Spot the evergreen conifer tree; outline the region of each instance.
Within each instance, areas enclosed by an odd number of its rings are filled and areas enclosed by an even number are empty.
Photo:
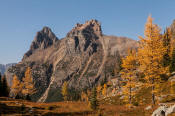
[[[9,90],[6,78],[5,74],[2,79],[2,96],[7,97],[9,96]]]
[[[62,90],[62,94],[65,101],[69,100],[68,99],[68,94],[69,96],[68,89],[68,83],[66,81],[63,83]]]
[[[175,70],[175,48],[173,48],[171,60],[170,67],[169,71],[170,69],[170,72],[174,72]]]
[[[171,80],[170,84],[171,82],[170,90],[170,92],[173,96],[175,93],[175,81],[173,80]]]
[[[172,42],[171,37],[172,39],[171,34],[170,28],[166,28],[166,30],[163,35],[163,45],[166,50],[164,55],[163,56],[163,66],[166,67],[170,65],[171,61],[171,57],[169,56],[171,56],[172,46]]]
[[[90,99],[90,108],[93,110],[97,110],[98,108],[98,103],[97,96],[97,92],[96,87],[94,87],[91,94]]]
[[[172,38],[175,39],[175,19],[171,25]]]
[[[0,72],[0,96],[2,96],[2,76]]]

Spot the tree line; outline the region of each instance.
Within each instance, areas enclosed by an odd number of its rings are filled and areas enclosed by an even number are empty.
[[[18,80],[20,79],[16,76],[18,75],[14,75],[11,88],[11,96],[17,99],[22,99],[31,100],[31,95],[33,95],[36,91],[35,87],[34,86],[35,84],[32,77],[31,69],[32,68],[28,67],[25,72],[25,76],[21,79],[23,80]]]
[[[108,82],[106,78],[104,78],[104,80],[98,85],[88,89],[82,90],[78,92],[75,89],[75,96],[79,96],[77,97],[71,98],[73,97],[72,92],[71,94],[72,89],[69,89],[68,84],[68,83],[66,80],[63,84],[61,89],[61,93],[63,97],[64,101],[71,101],[73,100],[87,102],[89,107],[93,110],[97,110],[99,105],[99,99],[104,98],[107,96],[107,88],[108,84],[107,84]]]
[[[1,72],[0,74],[0,97],[8,97],[9,95],[9,87],[7,83],[7,81],[5,75],[1,75]]]
[[[163,82],[167,81],[170,76],[172,75],[175,70],[175,38],[174,34],[175,28],[170,27],[166,28],[165,32],[161,35],[161,30],[159,26],[157,24],[153,24],[153,20],[151,16],[149,16],[145,25],[144,37],[139,36],[139,45],[138,49],[132,49],[128,50],[128,54],[126,57],[122,58],[122,62],[121,67],[122,65],[121,76],[124,84],[123,85],[123,93],[125,96],[124,100],[128,103],[129,106],[131,106],[133,102],[135,95],[135,91],[134,91],[139,83],[138,84],[139,75],[142,75],[144,82],[142,86],[149,88],[151,88],[152,100],[152,104],[156,104],[156,95],[160,92],[160,88]]]

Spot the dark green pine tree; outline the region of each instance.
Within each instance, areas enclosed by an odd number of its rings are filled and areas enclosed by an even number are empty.
[[[167,27],[166,30],[163,35],[163,41],[164,47],[168,48],[165,50],[167,50],[163,57],[163,66],[166,67],[170,65],[171,61],[170,53],[171,51],[171,34],[169,29]]]
[[[121,67],[122,63],[122,58],[119,53],[117,60],[118,58],[118,62],[119,68],[118,66],[119,73],[122,69],[122,65]]]
[[[7,97],[9,96],[9,90],[7,82],[5,75],[4,75],[2,79],[2,96]]]
[[[97,110],[98,108],[98,104],[97,95],[97,91],[95,86],[92,91],[92,93],[90,99],[90,108],[93,110]]]
[[[174,72],[175,70],[175,48],[174,46],[171,58],[170,71],[170,72]],[[175,37],[175,20],[174,20],[170,27],[171,28],[172,38],[174,41]]]
[[[102,86],[108,82],[106,75],[106,72],[103,80],[102,80],[100,84],[102,85],[100,86]]]
[[[173,48],[172,57],[170,67],[170,72],[174,72],[175,70],[175,48]]]
[[[0,72],[0,96],[2,96],[2,81],[1,77],[2,77]]]
[[[174,20],[170,27],[171,29],[172,34],[172,38],[175,39],[175,20]]]

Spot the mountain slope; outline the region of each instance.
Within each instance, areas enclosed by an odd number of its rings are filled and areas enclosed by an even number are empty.
[[[21,62],[16,65],[12,67],[6,72],[9,84],[11,85],[11,82],[14,74],[16,74],[21,80],[24,75],[24,72],[27,66],[32,68],[32,74],[35,82],[35,86],[38,90],[34,97],[35,100],[39,100],[40,102],[51,101],[53,96],[59,96],[58,90],[62,85],[64,81],[68,81],[70,88],[78,89],[80,90],[92,87],[96,84],[101,82],[104,78],[104,72],[106,72],[108,79],[113,78],[112,73],[114,67],[118,62],[118,56],[122,56],[126,55],[129,48],[133,48],[136,49],[138,45],[137,41],[124,37],[107,36],[102,34],[101,24],[96,20],[92,20],[85,22],[85,24],[78,24],[67,34],[65,38],[59,40],[54,34],[49,27],[44,27],[43,30],[38,32],[28,52],[24,56]],[[103,70],[108,69],[105,71]]]
[[[1,64],[0,65],[0,73],[3,74],[4,74],[7,69],[12,66],[16,64],[17,63],[10,63],[5,65]]]

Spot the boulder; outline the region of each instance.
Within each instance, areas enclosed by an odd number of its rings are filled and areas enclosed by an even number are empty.
[[[152,107],[151,104],[149,107],[148,105],[145,109],[145,110],[149,110],[153,108]]]
[[[173,105],[169,107],[166,112],[166,116],[172,113],[175,113],[175,105]]]
[[[165,105],[164,105],[162,106],[161,106],[153,112],[152,116],[167,116],[172,113],[175,113],[175,105],[172,105],[169,107]]]
[[[167,116],[165,115],[168,108],[167,106],[161,106],[153,112],[152,116]]]

